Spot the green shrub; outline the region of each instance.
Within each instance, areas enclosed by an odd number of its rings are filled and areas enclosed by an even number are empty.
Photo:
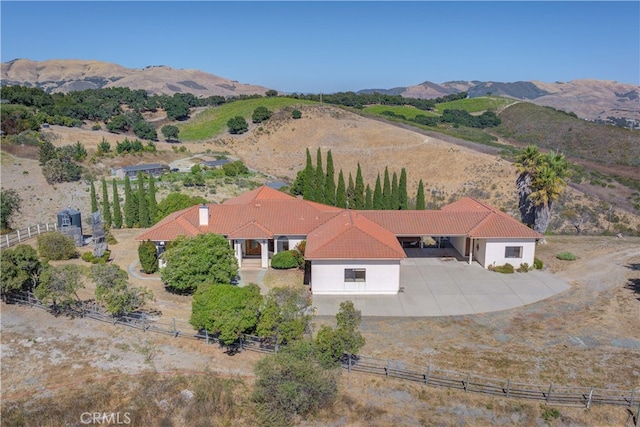
[[[530,269],[528,263],[522,263],[517,269],[516,271],[522,273],[528,272]]]
[[[501,266],[491,266],[488,268],[492,271],[493,271],[505,274],[511,274],[515,272],[513,265],[507,263]]]
[[[302,116],[302,112],[296,109],[292,111],[292,118],[295,119],[300,119]]]
[[[62,234],[58,232],[48,232],[37,237],[37,246],[40,256],[49,260],[66,260],[77,257],[78,255],[73,238]]]
[[[272,258],[271,262],[271,266],[275,269],[289,269],[298,267],[298,261],[296,255],[300,254],[295,250],[290,250],[277,253]]]
[[[561,252],[556,255],[556,258],[561,260],[568,261],[573,261],[577,259],[577,258],[573,253],[569,252]]]
[[[533,263],[534,268],[538,270],[542,270],[543,268],[543,261],[536,257],[534,257],[534,265]]]
[[[81,255],[81,259],[86,262],[91,262],[94,258],[93,254],[90,252],[86,252]]]
[[[139,246],[138,251],[140,263],[142,268],[145,273],[150,274],[156,272],[158,268],[158,259],[156,246],[152,241],[146,240],[148,241],[141,242]]]
[[[86,262],[89,262],[93,264],[106,264],[106,263],[109,259],[111,251],[107,250],[105,250],[104,254],[100,257],[95,257],[92,252],[86,252],[82,254],[81,259]]]

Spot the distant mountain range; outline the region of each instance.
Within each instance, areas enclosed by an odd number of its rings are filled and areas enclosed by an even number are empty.
[[[232,96],[256,94],[264,94],[269,88],[257,85],[243,83],[196,70],[175,69],[162,65],[146,67],[142,69],[129,69],[116,64],[97,61],[79,60],[50,60],[38,62],[25,59],[18,59],[1,64],[0,80],[3,85],[24,85],[41,88],[48,92],[65,92],[106,87],[128,87],[132,89],[141,89],[158,94],[191,93],[197,96]],[[537,81],[504,82],[454,81],[438,84],[427,81],[414,86],[385,89],[369,89],[357,91],[361,93],[378,92],[416,98],[434,98],[465,91],[472,97],[484,96],[488,94],[509,97],[574,113],[583,119],[592,120],[606,120],[611,117],[630,120],[640,123],[640,88],[635,85],[609,81],[584,79],[567,82],[546,83]]]

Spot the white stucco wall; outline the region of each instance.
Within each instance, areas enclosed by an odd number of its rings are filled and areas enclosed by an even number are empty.
[[[465,247],[466,237],[464,236],[452,236],[454,237],[450,237],[450,242],[455,249],[463,256],[465,255]]]
[[[482,262],[479,257],[478,260],[486,269],[489,265],[503,265],[508,263],[517,268],[522,264],[526,262],[529,266],[533,265],[535,254],[535,239],[520,239],[516,240],[512,239],[479,239],[478,242],[481,250],[478,252],[482,254]],[[508,246],[522,246],[522,258],[505,258],[505,248]]]
[[[397,294],[399,286],[400,260],[311,260],[311,286],[313,294],[319,295],[326,294]],[[362,268],[366,269],[366,282],[344,282],[344,270],[350,268],[357,269]]]
[[[282,251],[282,238],[284,237],[288,238],[289,246],[289,250],[293,249],[302,241],[306,239],[306,236],[296,235],[288,235],[284,236],[280,234],[279,236],[275,236],[274,241],[275,242],[274,247],[274,254]]]

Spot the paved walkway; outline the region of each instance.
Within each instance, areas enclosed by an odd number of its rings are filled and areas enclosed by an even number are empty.
[[[526,273],[502,274],[489,271],[476,264],[472,264],[452,258],[408,258],[402,261],[400,272],[400,286],[404,286],[404,292],[388,296],[347,296],[317,295],[313,297],[313,303],[318,315],[335,315],[342,301],[351,300],[364,316],[415,317],[466,315],[505,310],[537,302],[569,289],[569,285],[558,277],[542,271],[533,271]]]

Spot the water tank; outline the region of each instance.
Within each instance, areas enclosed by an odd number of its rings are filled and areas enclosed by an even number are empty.
[[[74,209],[68,206],[67,208],[59,212],[57,216],[57,220],[58,228],[69,227],[78,227],[80,230],[80,234],[82,234],[82,228],[81,215],[80,211]]]

